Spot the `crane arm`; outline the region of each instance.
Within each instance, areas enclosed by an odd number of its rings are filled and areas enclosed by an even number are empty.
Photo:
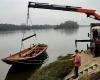
[[[85,9],[81,7],[69,6],[58,5],[45,3],[31,2],[29,2],[28,5],[28,9],[31,8],[35,8],[48,9],[56,10],[69,11],[76,12],[85,13],[87,16],[88,17],[98,20],[100,20],[100,14],[99,16],[96,12],[96,10],[89,9]]]

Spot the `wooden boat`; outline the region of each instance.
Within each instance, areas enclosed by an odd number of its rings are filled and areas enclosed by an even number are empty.
[[[34,63],[34,60],[38,59],[38,57],[42,55],[44,53],[46,53],[46,50],[48,46],[45,44],[35,44],[37,45],[32,45],[32,47],[28,48],[25,49],[19,52],[14,54],[2,59],[2,61],[3,61],[8,64],[17,64],[21,63],[22,64],[27,63],[31,63],[29,62]]]

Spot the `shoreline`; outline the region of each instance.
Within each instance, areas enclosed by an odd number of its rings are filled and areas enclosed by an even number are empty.
[[[70,60],[68,60],[72,57],[69,55],[65,56],[59,56],[57,60],[39,69],[33,74],[32,79],[35,80],[63,80],[66,75],[67,75],[72,71],[73,67],[73,62]]]
[[[90,51],[86,51],[81,53],[81,65],[79,69],[79,77],[78,78],[79,80],[92,80],[92,76],[94,76],[93,80],[96,80],[96,79],[94,79],[96,77],[96,75],[94,75],[100,72],[100,57],[93,57],[93,56]],[[67,80],[68,78],[71,78],[73,76],[73,71],[68,75],[64,78],[64,80]],[[97,79],[98,80],[100,79],[100,76],[99,79]]]

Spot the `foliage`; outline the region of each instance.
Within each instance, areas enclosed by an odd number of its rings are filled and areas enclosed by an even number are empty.
[[[36,71],[32,77],[34,77],[31,79],[36,80],[63,80],[64,77],[70,73],[73,67],[72,61],[68,60],[69,59],[71,58],[68,56],[60,56],[57,61],[54,62],[49,64],[49,65],[46,66]]]
[[[24,24],[20,25],[8,24],[0,24],[0,31],[14,30],[24,30],[37,29],[52,29],[50,28],[59,29],[66,29],[70,28],[68,29],[77,28],[80,26],[76,23],[78,22],[71,21],[67,21],[58,25],[46,25],[48,24],[42,25],[37,25],[27,26]]]
[[[48,25],[35,25],[29,26],[23,25],[19,25],[7,24],[0,24],[0,30],[3,31],[7,30],[5,31],[10,30],[24,30],[37,29],[43,29],[52,28],[52,26]]]
[[[54,28],[57,29],[67,29],[70,28],[68,29],[78,28],[79,26],[77,22],[71,21],[64,21],[66,22],[62,23],[56,27]]]

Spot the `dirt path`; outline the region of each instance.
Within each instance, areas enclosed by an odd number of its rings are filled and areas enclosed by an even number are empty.
[[[98,70],[96,70],[93,72],[94,74],[95,72],[100,71],[100,65],[99,64],[100,64],[100,57],[96,57],[95,59],[94,57],[92,56],[89,51],[88,52],[85,51],[85,52],[83,52],[81,53],[81,67],[80,66],[79,72],[85,69],[85,68],[89,66],[92,66],[93,64],[98,64],[99,66],[98,66]],[[67,77],[66,76],[64,80],[66,80],[72,76],[75,75],[73,73],[73,71]],[[86,75],[90,75],[90,74],[93,74],[90,72],[87,74]],[[80,80],[80,79],[76,79],[76,80]],[[73,80],[73,79],[70,79],[70,80]],[[85,74],[84,74],[85,75]],[[83,77],[84,77],[84,76]],[[82,79],[81,79],[82,80]]]

